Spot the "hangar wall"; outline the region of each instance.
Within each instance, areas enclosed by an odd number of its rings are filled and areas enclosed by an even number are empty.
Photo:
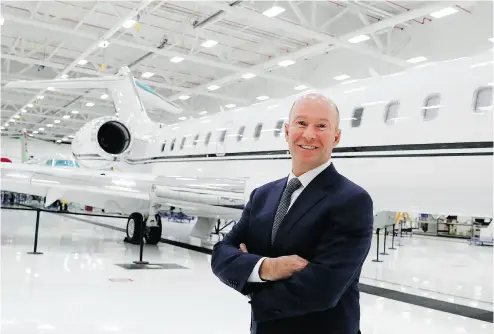
[[[35,157],[33,158],[43,160],[57,157],[67,159],[73,159],[71,145],[65,144],[57,144],[36,139],[28,138],[27,140],[27,144],[29,155]],[[14,138],[2,137],[0,141],[1,155],[3,157],[9,158],[13,163],[21,163],[21,146],[20,139]]]

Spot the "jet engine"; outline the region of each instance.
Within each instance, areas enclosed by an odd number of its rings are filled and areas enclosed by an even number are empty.
[[[76,159],[84,166],[93,169],[109,169],[130,153],[133,141],[132,132],[129,126],[125,124],[116,117],[109,116],[99,118],[92,120],[86,124],[77,132],[75,137],[72,142],[72,151]]]

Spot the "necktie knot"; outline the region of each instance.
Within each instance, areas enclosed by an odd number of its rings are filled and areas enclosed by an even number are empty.
[[[291,194],[298,189],[302,185],[299,179],[298,178],[294,178],[289,181],[287,186],[285,192],[287,192]]]

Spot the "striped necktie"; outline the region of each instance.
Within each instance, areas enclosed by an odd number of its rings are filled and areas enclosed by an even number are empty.
[[[271,239],[273,245],[277,231],[287,212],[291,202],[291,197],[294,191],[296,191],[302,185],[298,178],[292,178],[289,182],[283,193],[278,207],[276,213],[273,225]]]

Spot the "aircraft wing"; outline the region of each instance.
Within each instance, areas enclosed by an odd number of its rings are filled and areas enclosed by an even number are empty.
[[[162,204],[161,209],[166,210],[172,206],[191,216],[211,217],[229,219],[239,219],[242,212],[244,203],[245,179],[193,178],[174,176],[167,177],[150,174],[124,173],[120,172],[88,170],[77,168],[60,168],[49,166],[6,163],[0,165],[2,190],[22,193],[46,197],[46,207],[58,199],[104,209],[109,213],[130,214],[134,212],[147,212],[151,203]]]

